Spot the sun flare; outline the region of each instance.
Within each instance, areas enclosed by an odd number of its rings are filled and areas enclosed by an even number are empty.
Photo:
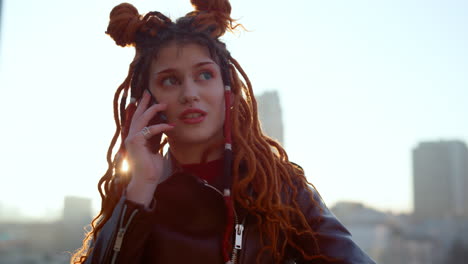
[[[127,160],[125,158],[122,163],[122,167],[121,168],[123,172],[128,172],[129,168],[129,165]]]

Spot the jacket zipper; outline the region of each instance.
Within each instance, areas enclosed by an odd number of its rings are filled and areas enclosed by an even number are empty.
[[[127,205],[124,205],[124,206],[121,217],[119,229],[116,237],[114,243],[113,250],[114,252],[112,257],[111,262],[113,264],[117,261],[117,256],[121,248],[121,247],[125,233],[130,225],[134,217],[138,212],[138,209],[135,209],[130,216],[125,226],[124,227],[124,223],[123,223],[127,207]]]
[[[123,222],[127,207],[125,204],[123,210],[121,217],[120,226],[117,235],[115,239],[113,250],[114,251],[111,262],[113,264],[117,260],[117,256],[120,250],[123,240],[125,233],[130,225],[134,217],[138,213],[138,209],[134,210],[128,220],[125,226],[123,228]],[[232,250],[231,260],[225,264],[236,264],[237,260],[238,251],[242,249],[242,237],[244,228],[245,218],[243,220],[241,224],[239,224],[236,210],[234,207],[235,233],[235,241],[234,246]],[[224,200],[224,195],[215,187],[209,184],[206,180],[202,180],[203,184],[207,187],[217,192]]]
[[[245,217],[240,225],[238,222],[237,214],[235,214],[235,223],[236,221],[235,228],[235,242],[234,247],[232,252],[231,263],[229,264],[235,264],[237,263],[238,255],[239,252],[242,248],[242,238],[244,229],[245,219]]]
[[[244,228],[245,218],[243,220],[241,224],[239,224],[237,213],[234,207],[234,218],[235,226],[234,224],[235,230],[235,241],[234,246],[232,250],[231,260],[226,263],[227,264],[236,264],[237,260],[238,251],[240,251],[242,247],[242,237]],[[207,187],[214,190],[215,191],[224,198],[224,194],[215,187],[209,184],[206,180],[202,180],[203,184]]]

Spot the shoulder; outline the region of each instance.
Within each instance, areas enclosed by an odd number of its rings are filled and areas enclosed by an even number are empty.
[[[313,227],[323,220],[323,218],[330,215],[331,213],[325,203],[316,187],[312,183],[308,182],[303,168],[298,164],[293,162],[289,162],[293,167],[295,171],[295,175],[293,175],[292,180],[294,191],[290,190],[286,191],[287,195],[291,195],[291,201],[297,203],[298,206],[301,212]]]
[[[320,202],[324,204],[324,203],[318,191],[314,185],[307,180],[303,167],[296,163],[290,161],[293,171],[291,173],[291,177],[292,187],[296,189],[297,193],[296,197],[299,201],[304,203],[316,201]]]
[[[296,243],[306,252],[312,254],[316,253],[312,249],[316,248],[315,245],[318,245],[318,251],[323,256],[336,260],[337,263],[348,264],[360,264],[364,263],[369,264],[375,264],[375,262],[367,256],[352,239],[350,232],[346,228],[327,207],[324,201],[316,188],[311,183],[301,181],[301,177],[296,177],[295,185],[297,192],[295,199],[308,225],[312,229],[314,236],[312,237],[298,236]],[[295,166],[304,171],[299,165],[292,163]],[[300,263],[307,263],[305,262],[297,262]]]

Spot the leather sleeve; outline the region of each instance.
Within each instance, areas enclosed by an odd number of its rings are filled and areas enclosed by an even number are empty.
[[[142,258],[144,251],[145,243],[149,235],[149,228],[152,217],[152,213],[139,204],[129,201],[124,195],[116,206],[111,216],[98,234],[96,241],[93,241],[90,254],[84,264],[105,264],[109,263],[113,264],[124,263],[142,263]]]
[[[376,264],[366,253],[361,250],[357,244],[353,241],[350,233],[339,221],[327,207],[315,189],[310,188],[304,190],[298,194],[298,201],[309,224],[316,233],[317,244],[312,238],[306,238],[298,239],[299,245],[309,254],[317,255],[317,253],[327,257],[328,259],[313,260],[309,261],[302,258],[296,258],[296,264],[315,263],[313,264],[324,263],[349,264]],[[316,205],[310,201],[310,192],[312,192],[314,199],[317,203]],[[297,252],[295,255],[298,256]]]

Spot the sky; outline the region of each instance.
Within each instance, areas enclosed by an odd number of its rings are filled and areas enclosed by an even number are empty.
[[[278,90],[283,111],[285,147],[290,159],[303,167],[310,182],[315,185],[329,207],[340,201],[361,202],[375,209],[394,212],[411,212],[413,203],[411,152],[421,141],[455,140],[468,141],[468,1],[400,0],[385,1],[365,0],[292,0],[288,1],[262,0],[231,0],[232,16],[247,28],[248,32],[228,33],[223,37],[233,57],[239,61],[251,80],[255,93]],[[0,124],[0,209],[16,212],[16,216],[38,219],[58,218],[65,194],[92,198],[96,211],[100,203],[96,184],[107,168],[105,157],[109,143],[115,129],[112,112],[113,94],[126,75],[135,50],[118,46],[105,34],[110,10],[121,1],[4,0],[1,19],[0,56]],[[189,0],[144,1],[131,1],[141,13],[158,10],[175,19],[192,10]]]

